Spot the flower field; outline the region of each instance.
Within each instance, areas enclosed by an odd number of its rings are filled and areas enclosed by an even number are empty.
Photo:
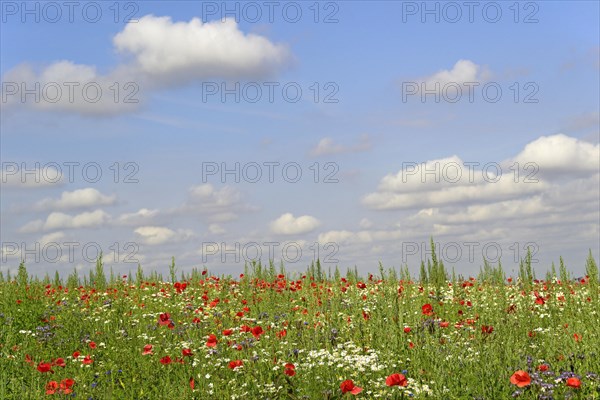
[[[588,276],[573,280],[562,268],[559,276],[550,272],[545,280],[536,280],[526,264],[517,277],[505,277],[500,267],[485,266],[478,276],[461,278],[448,273],[434,257],[418,278],[410,277],[406,268],[359,276],[356,271],[324,273],[318,262],[303,273],[289,273],[274,266],[249,265],[239,277],[219,276],[204,268],[177,277],[174,264],[168,280],[154,274],[145,276],[140,268],[135,274],[105,277],[101,260],[89,276],[72,275],[64,279],[31,279],[22,264],[18,276],[0,277],[0,399],[74,398],[79,399],[332,399],[353,398],[376,399],[428,398],[435,399],[600,399],[600,310],[597,266],[590,254],[587,267]]]

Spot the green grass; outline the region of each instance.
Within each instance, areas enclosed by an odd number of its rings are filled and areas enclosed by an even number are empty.
[[[159,275],[144,276],[142,271],[125,279],[104,277],[101,260],[91,277],[70,277],[66,281],[30,279],[23,264],[17,278],[2,277],[0,284],[0,399],[39,399],[47,397],[72,397],[78,399],[327,399],[352,398],[510,399],[513,393],[523,399],[553,398],[600,399],[600,305],[597,273],[583,282],[565,281],[549,276],[549,280],[535,282],[524,264],[523,275],[507,283],[501,268],[486,265],[477,279],[450,278],[442,265],[435,260],[422,270],[420,281],[412,281],[405,271],[381,270],[378,276],[359,277],[353,270],[344,276],[323,273],[318,264],[295,276],[258,265],[246,269],[244,278],[218,277],[195,270],[178,281],[187,285],[178,291],[173,282],[163,282]],[[46,395],[46,384],[60,381],[74,379],[73,393]],[[520,390],[509,381],[515,370],[527,370],[532,382]],[[387,387],[386,376],[400,372],[408,378],[407,387]],[[348,378],[364,390],[358,394],[341,393],[340,384]],[[63,357],[66,367],[52,366],[54,373],[37,371],[40,362],[50,362]],[[566,378],[576,375],[582,384],[578,389],[566,386]],[[256,338],[241,327],[261,327],[264,332]],[[160,314],[169,313],[173,326],[158,324]],[[217,335],[216,347],[206,347],[209,334]],[[232,360],[242,360],[243,366],[234,370],[228,367]],[[286,363],[294,364],[295,375],[284,374]],[[143,348],[151,343],[153,354],[142,355]],[[168,355],[174,362],[164,365],[159,360]],[[81,362],[86,354],[94,361],[87,366]],[[594,271],[595,263],[589,256],[588,271]],[[482,332],[483,325],[494,327],[490,334]],[[423,314],[426,303],[432,306],[430,315]],[[182,349],[191,349],[192,356],[182,356]],[[546,372],[537,371],[542,364],[549,366]],[[223,335],[225,328],[234,330],[230,335]],[[175,279],[174,263],[171,278]]]

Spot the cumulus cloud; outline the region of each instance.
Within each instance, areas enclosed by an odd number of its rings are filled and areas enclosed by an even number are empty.
[[[333,230],[322,233],[318,235],[318,241],[320,244],[335,243],[339,245],[348,244],[366,244],[376,242],[383,242],[400,240],[401,238],[406,237],[407,233],[398,229],[376,230],[366,230],[355,231],[343,230]]]
[[[369,135],[362,135],[358,144],[352,145],[348,145],[338,144],[330,137],[322,138],[316,146],[310,151],[310,155],[314,157],[339,154],[362,152],[370,150],[372,146]]]
[[[143,226],[134,230],[135,233],[144,244],[151,245],[157,245],[164,244],[168,242],[179,241],[184,241],[189,239],[194,236],[193,232],[190,230],[180,230],[174,231],[166,227],[152,226]]]
[[[186,202],[180,207],[171,211],[171,213],[179,215],[197,215],[212,222],[225,222],[234,220],[238,218],[240,213],[255,210],[243,201],[242,194],[237,190],[229,186],[225,186],[219,189],[215,188],[212,184],[202,184],[190,188]]]
[[[368,229],[372,227],[374,225],[372,221],[371,221],[367,218],[362,218],[359,223],[359,226],[364,229]]]
[[[75,215],[71,215],[60,212],[52,212],[45,220],[37,220],[29,222],[20,229],[20,232],[25,233],[65,229],[94,228],[104,225],[110,220],[110,216],[102,210],[97,210],[90,212],[85,212]]]
[[[513,160],[522,163],[535,163],[539,168],[540,174],[550,174],[554,173],[569,174],[587,172],[594,172],[600,170],[600,144],[594,144],[561,134],[549,136],[543,136],[528,144],[525,147]]]
[[[226,231],[221,225],[214,223],[209,225],[209,232],[214,235],[220,235],[226,232]]]
[[[444,93],[448,95],[448,98],[453,98],[458,95],[456,86],[459,86],[461,90],[466,89],[461,86],[467,84],[483,83],[489,80],[492,75],[491,71],[485,66],[479,65],[470,60],[462,59],[456,62],[454,66],[450,69],[441,70],[429,76],[418,78],[411,82],[404,80],[403,86],[410,83],[414,84],[415,93],[426,89],[428,93]]]
[[[418,163],[414,162],[405,162],[399,172],[384,176],[379,183],[377,191],[363,196],[362,203],[369,208],[381,210],[440,207],[456,204],[467,204],[503,201],[548,193],[557,188],[554,178],[566,175],[590,176],[600,171],[600,145],[588,143],[562,134],[550,136],[543,136],[526,145],[517,156],[495,163],[475,163],[462,160],[455,156]]]
[[[270,227],[272,232],[276,234],[292,235],[293,234],[302,234],[310,232],[317,228],[320,224],[319,220],[311,216],[306,215],[295,218],[292,213],[285,213],[275,220],[271,222]]]
[[[419,208],[461,203],[466,203],[515,198],[523,195],[539,193],[548,187],[547,183],[541,181],[531,182],[521,179],[515,179],[511,171],[504,170],[499,163],[487,165],[483,170],[484,164],[477,165],[463,161],[456,156],[419,163],[405,163],[404,167],[396,174],[388,174],[381,179],[378,190],[363,197],[362,203],[372,209],[382,210]]]
[[[152,79],[168,83],[175,82],[182,83],[204,78],[259,78],[273,74],[289,61],[291,54],[286,45],[272,43],[265,37],[254,34],[244,34],[233,19],[203,23],[200,19],[194,18],[188,22],[173,22],[170,17],[158,17],[148,14],[134,24],[127,24],[124,30],[116,35],[113,40],[116,49],[120,52],[133,55],[138,70]]]
[[[2,106],[27,106],[36,110],[78,113],[82,115],[102,116],[133,112],[139,109],[151,91],[173,85],[185,85],[205,79],[259,79],[271,76],[289,64],[292,58],[291,52],[285,44],[275,44],[262,35],[242,32],[234,19],[204,23],[196,17],[187,22],[173,22],[171,18],[146,15],[136,23],[126,24],[125,28],[113,37],[114,48],[129,61],[116,65],[105,73],[99,72],[97,66],[81,64],[70,60],[59,60],[36,69],[31,64],[23,63],[6,72],[2,78]],[[37,98],[31,94],[24,96],[25,90],[34,90]]]
[[[3,188],[36,188],[63,185],[64,181],[62,173],[53,167],[43,166],[45,167],[38,166],[34,167],[25,165],[20,166],[16,163],[5,162],[0,170],[0,183]]]
[[[427,84],[427,88],[432,87],[438,82],[442,87],[449,83],[456,83],[461,84],[469,82],[483,82],[490,78],[491,74],[487,67],[481,66],[469,60],[460,59],[455,64],[451,70],[441,70],[431,76],[421,79]]]
[[[40,245],[43,246],[46,244],[51,243],[55,243],[64,239],[66,235],[61,231],[57,231],[59,232],[53,232],[42,236],[39,240]]]
[[[114,220],[115,225],[129,226],[133,226],[142,224],[146,224],[151,221],[159,214],[159,210],[155,209],[151,210],[143,208],[133,213],[128,213],[122,214]]]
[[[67,60],[60,60],[40,69],[34,68],[31,64],[23,63],[10,70],[2,77],[3,87],[3,106],[26,106],[38,111],[48,111],[69,112],[94,116],[112,115],[136,111],[142,103],[143,99],[139,88],[144,86],[142,78],[129,68],[125,67],[120,67],[106,74],[99,74],[95,66],[80,64]],[[30,94],[24,97],[25,90],[32,91],[37,95]]]
[[[454,173],[441,174],[445,166],[464,163],[457,155],[423,163],[406,165],[399,173],[389,174],[382,178],[376,191],[363,197],[363,204],[370,208],[381,210],[413,209],[408,213],[399,214],[396,225],[400,230],[388,227],[388,237],[394,237],[394,231],[402,241],[402,232],[410,232],[411,239],[432,237],[461,243],[476,242],[482,247],[485,243],[501,243],[506,259],[517,262],[531,243],[547,252],[559,247],[563,249],[583,243],[597,243],[598,235],[600,175],[598,146],[564,135],[555,135],[532,140],[516,156],[497,163],[502,167],[503,175],[484,175],[482,169],[476,169],[470,178],[466,167],[462,170],[469,179],[460,178]],[[332,231],[321,234],[318,240],[333,240],[345,244],[356,245],[385,242],[385,237],[375,240],[376,232],[366,227],[359,231]],[[537,169],[525,172],[535,171],[534,180],[527,184],[523,167],[527,162],[534,163]],[[515,162],[519,162],[520,174],[514,175]],[[440,170],[440,180],[431,172]],[[421,176],[421,169],[430,174]],[[387,246],[387,253],[394,250]],[[478,260],[485,255],[479,253]]]
[[[36,203],[34,208],[38,210],[48,210],[52,209],[61,210],[66,210],[89,207],[93,207],[111,205],[115,204],[117,198],[116,195],[107,196],[93,188],[86,188],[69,192],[67,191],[63,192],[59,199],[46,198]]]

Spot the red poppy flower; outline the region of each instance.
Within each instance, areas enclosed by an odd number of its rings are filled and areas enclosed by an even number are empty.
[[[432,305],[428,303],[422,306],[422,314],[424,315],[431,316],[433,313],[433,307],[431,306]]]
[[[63,368],[66,367],[66,364],[63,358],[58,358],[54,360],[53,361],[53,365],[63,367]]]
[[[404,327],[404,333],[409,333],[411,332],[411,328],[409,327]]]
[[[158,324],[162,326],[165,325],[169,325],[170,321],[171,323],[171,318],[169,313],[162,313],[159,315]]]
[[[172,359],[168,355],[160,359],[160,363],[164,365],[167,365],[172,363]]]
[[[75,382],[73,379],[68,378],[61,381],[59,386],[62,394],[69,394],[73,392],[73,390],[71,389]]]
[[[191,390],[194,390],[195,386],[195,380],[191,377],[190,376],[189,383]]]
[[[287,334],[287,330],[285,329],[282,330],[276,333],[276,335],[278,338],[282,338],[286,336]]]
[[[386,378],[386,385],[389,386],[400,386],[405,387],[409,384],[404,374],[401,374],[395,373],[390,375]]]
[[[577,389],[579,389],[581,385],[581,381],[577,378],[575,377],[571,377],[566,380],[566,386],[571,387]]]
[[[51,381],[47,383],[45,388],[46,390],[46,394],[49,395],[55,394],[59,387],[59,386],[58,382],[54,381]]]
[[[188,357],[193,355],[192,351],[190,350],[192,349],[182,349],[182,354],[184,357],[187,356],[188,356]]]
[[[491,334],[493,331],[493,326],[482,325],[481,330],[483,335],[484,334]]]
[[[261,326],[254,326],[251,331],[253,336],[258,339],[264,332],[264,331]]]
[[[226,329],[222,331],[222,333],[224,336],[228,336],[232,334],[233,333],[233,329]]]
[[[241,326],[240,330],[245,333],[251,331],[251,328],[248,326],[246,325],[242,325],[244,326]]]
[[[73,359],[74,358],[78,358],[80,356],[80,352],[76,351],[72,354]]]
[[[519,387],[523,387],[528,386],[531,382],[531,378],[527,372],[522,370],[517,370],[510,378],[510,382],[515,385]]]
[[[243,364],[242,360],[235,360],[230,362],[228,367],[233,370],[239,367],[242,367],[243,365]]]
[[[148,344],[143,347],[142,355],[150,355],[154,354],[152,352],[153,346],[150,344]]]
[[[574,336],[573,337],[576,342],[580,342],[582,340],[582,336],[576,333],[572,335]]]
[[[82,362],[84,365],[88,365],[93,363],[93,361],[90,356],[91,355],[86,355],[82,361]]]
[[[49,373],[54,373],[54,372],[51,367],[53,366],[49,363],[40,362],[37,366],[37,370],[42,373],[51,372]]]
[[[91,341],[89,344],[90,349],[95,349],[97,345],[96,344],[95,342]]]
[[[207,347],[216,347],[218,341],[216,335],[212,334],[210,334],[206,344]]]
[[[345,380],[340,384],[340,388],[342,392],[342,394],[349,393],[356,395],[360,393],[363,389],[359,387],[355,386],[354,382],[351,380]]]
[[[550,367],[546,364],[541,364],[537,367],[538,371],[544,372],[548,370],[549,368]]]
[[[440,323],[440,327],[445,328],[449,326],[449,322],[447,321],[443,321],[441,322]]]
[[[285,363],[285,368],[284,373],[289,376],[293,376],[296,374],[295,369],[295,365],[291,363],[287,363],[286,365]]]

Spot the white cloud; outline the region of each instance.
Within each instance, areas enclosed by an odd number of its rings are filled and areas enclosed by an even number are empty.
[[[373,222],[371,221],[367,218],[362,218],[360,222],[359,221],[359,226],[363,229],[369,229],[373,226]]]
[[[549,136],[543,136],[532,142],[526,145],[524,149],[513,159],[521,164],[530,163],[535,163],[539,168],[540,174],[592,172],[600,170],[600,144],[594,144],[561,134]]]
[[[174,84],[185,85],[204,79],[260,79],[273,75],[291,62],[292,56],[286,45],[273,43],[263,36],[242,32],[234,20],[218,21],[204,23],[196,18],[186,22],[173,22],[171,18],[146,15],[134,23],[126,24],[125,28],[113,37],[114,49],[129,58],[130,62],[117,65],[106,73],[99,73],[96,66],[82,64],[69,60],[59,60],[36,69],[31,64],[23,63],[6,72],[2,78],[3,86],[3,96],[2,107],[26,106],[36,110],[78,113],[83,115],[102,116],[133,112],[139,109],[151,91]],[[23,89],[30,90],[35,89],[38,99],[31,95],[23,96]]]
[[[436,183],[433,175],[427,175],[424,182],[420,169],[432,171],[436,165],[440,171],[452,162],[462,164],[462,159],[454,156],[417,165],[417,169],[405,168],[398,173],[386,175],[380,182],[378,190],[363,197],[363,205],[380,210],[414,209],[413,214],[400,213],[396,225],[403,232],[408,232],[412,241],[432,235],[437,240],[450,240],[457,243],[475,242],[479,244],[479,250],[472,262],[479,262],[485,254],[480,252],[486,243],[501,244],[504,255],[503,262],[516,263],[523,255],[531,242],[545,254],[572,248],[586,247],[599,241],[597,223],[600,218],[598,206],[600,187],[600,175],[598,146],[562,134],[539,138],[528,144],[514,157],[498,163],[503,167],[503,174],[497,183],[489,182],[478,169],[472,179],[459,179],[454,182],[442,179]],[[376,239],[372,231],[365,230],[357,232],[333,231],[321,235],[319,240],[332,240],[347,244],[351,250],[367,248],[387,239],[383,237]],[[526,162],[536,163],[539,168],[535,176],[538,182],[526,183],[524,179],[530,171],[522,171]],[[517,180],[511,167],[518,160],[521,170]],[[462,263],[467,261],[467,249],[463,247]],[[394,249],[387,245],[386,254],[393,254]],[[398,230],[390,229],[389,238]],[[400,232],[399,240],[404,240]]]
[[[424,91],[428,93],[442,93],[449,99],[459,98],[460,94],[464,92],[468,93],[470,85],[480,84],[489,80],[492,75],[491,71],[485,66],[479,65],[469,60],[461,59],[456,62],[452,69],[441,70],[429,76],[418,78],[411,82],[406,80],[402,83],[403,89],[406,84],[415,84],[413,89],[417,92]]]
[[[187,240],[194,236],[193,232],[190,230],[182,230],[174,231],[166,227],[150,226],[146,226],[135,229],[134,231],[138,236],[142,242],[148,245],[158,245],[168,243],[166,242],[178,241],[178,242]]]
[[[32,221],[23,226],[19,231],[25,233],[65,229],[95,228],[103,225],[110,221],[110,216],[102,210],[96,210],[92,212],[84,212],[73,216],[71,215],[60,212],[53,212],[47,217],[45,221],[41,220]]]
[[[2,105],[11,106],[24,105],[39,111],[47,111],[70,112],[88,115],[99,116],[119,114],[137,110],[141,104],[143,99],[139,87],[144,87],[143,78],[127,67],[120,67],[104,75],[98,73],[95,66],[79,64],[66,60],[60,60],[36,71],[33,66],[27,63],[20,64],[7,72],[2,78],[6,101]],[[32,90],[37,94],[37,99],[32,95],[22,98],[23,89]]]
[[[483,82],[490,78],[491,72],[485,67],[480,66],[469,60],[460,59],[462,60],[457,61],[451,70],[441,70],[430,76],[421,80],[426,83],[428,89],[433,87],[437,82],[442,87],[449,83],[454,83],[461,84],[469,82]]]
[[[117,50],[134,56],[136,65],[141,72],[151,78],[167,82],[188,82],[199,79],[212,78],[251,78],[269,76],[289,61],[291,54],[285,45],[275,44],[262,36],[254,34],[244,34],[233,19],[203,23],[200,19],[194,18],[187,22],[173,22],[170,17],[159,17],[148,15],[141,18],[138,23],[126,25],[125,29],[114,37],[113,42]]]
[[[390,230],[366,230],[355,231],[341,230],[333,230],[322,233],[318,235],[318,242],[322,245],[329,243],[335,243],[339,245],[346,244],[365,244],[377,242],[384,242],[398,240],[406,236],[408,234],[400,229]]]
[[[548,184],[542,181],[530,182],[523,179],[515,179],[511,170],[503,169],[500,163],[489,164],[486,170],[481,168],[486,164],[475,165],[469,162],[465,162],[456,156],[434,160],[421,163],[404,163],[403,167],[397,174],[388,174],[381,179],[378,190],[363,197],[362,203],[372,209],[382,210],[432,207],[467,202],[476,202],[515,198],[523,195],[539,193],[548,188]]]
[[[202,184],[190,188],[187,201],[180,207],[170,212],[181,215],[198,215],[212,222],[225,222],[234,220],[238,218],[241,212],[253,211],[255,209],[243,202],[241,193],[237,190],[229,186],[225,186],[219,189],[215,188],[212,184]]]
[[[80,189],[70,192],[64,191],[59,199],[46,198],[36,203],[35,208],[39,210],[47,210],[51,209],[62,210],[66,210],[89,207],[93,207],[111,205],[115,204],[116,200],[116,195],[112,195],[110,196],[104,195],[94,188],[86,188],[84,189]]]
[[[0,171],[0,186],[10,188],[38,188],[58,185],[62,185],[64,181],[62,173],[53,167],[47,167],[20,165],[15,163],[3,162],[3,167]]]
[[[270,227],[272,232],[276,234],[292,235],[293,234],[301,234],[310,232],[317,228],[320,224],[319,220],[311,216],[306,215],[295,218],[292,213],[285,213],[275,220],[271,222]]]
[[[51,243],[55,243],[65,238],[65,234],[61,231],[57,231],[59,232],[55,232],[44,235],[39,239],[40,245],[43,246],[46,244]]]
[[[221,225],[214,223],[209,225],[209,232],[214,235],[220,235],[226,232],[226,231]]]
[[[175,232],[168,228],[162,227],[147,226],[138,228],[134,231],[146,244],[155,245],[164,243],[170,240],[175,236]]]
[[[354,145],[350,146],[340,144],[336,144],[333,139],[328,137],[321,139],[317,145],[310,151],[310,155],[314,157],[329,155],[361,152],[365,151],[370,150],[372,146],[368,135],[364,135],[360,137],[360,142]]]
[[[133,213],[128,213],[122,214],[114,221],[116,225],[129,226],[133,226],[142,224],[146,224],[151,221],[159,214],[159,210],[155,209],[151,210],[143,208]]]

